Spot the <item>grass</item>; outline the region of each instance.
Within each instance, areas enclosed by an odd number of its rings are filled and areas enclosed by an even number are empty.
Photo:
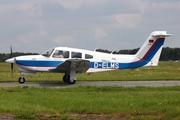
[[[179,76],[180,70],[179,65],[180,67],[180,62],[160,62],[158,67],[149,67],[134,69],[121,70],[104,72],[94,73],[90,74],[90,75],[87,73],[77,74],[77,79],[81,81],[98,81],[96,80],[103,81],[110,81],[112,80],[117,81],[140,80],[180,80],[180,74]],[[7,81],[12,82],[12,81],[16,82],[19,77],[19,72],[17,68],[17,66],[15,66],[13,76],[11,75],[10,70],[10,64],[4,63],[0,63],[0,82]],[[25,76],[26,80],[29,81],[36,81],[34,82],[41,81],[62,81],[63,74],[57,73],[42,73],[40,72],[35,75],[37,76]]]
[[[34,119],[38,116],[48,115],[50,117],[58,117],[73,114],[103,114],[112,116],[112,117],[120,115],[128,119],[133,117],[137,119],[138,118],[143,119],[141,118],[166,119],[180,119],[180,101],[179,103],[180,95],[180,87],[177,86],[173,87],[160,87],[156,88],[148,87],[136,87],[132,88],[118,87],[91,87],[89,86],[84,87],[80,87],[68,88],[60,88],[56,89],[52,88],[1,88],[0,103],[0,113],[11,113],[16,115],[16,118],[23,119]]]
[[[10,88],[0,87],[0,114],[14,114],[16,119],[27,119],[52,118],[56,118],[66,120],[74,119],[73,120],[79,119],[77,118],[71,118],[71,115],[81,114],[92,115],[104,115],[111,118],[119,118],[140,120],[150,119],[148,120],[157,119],[161,120],[168,119],[180,119],[180,87],[176,86],[172,87],[127,87],[102,87],[88,86],[84,87],[80,86],[79,87],[65,88],[30,88],[26,87],[24,88],[16,87]],[[160,62],[158,67],[154,67],[142,68],[126,70],[118,71],[114,71],[98,73],[94,73],[89,75],[87,73],[79,74],[77,76],[78,80],[82,81],[109,80],[107,81],[114,80],[118,81],[125,80],[180,80],[180,69],[179,67],[180,63],[176,62]],[[19,77],[19,73],[16,65],[15,67],[13,76],[11,76],[10,69],[10,64],[4,63],[0,63],[0,82],[6,81],[11,82],[16,82]],[[53,73],[37,73],[37,76],[25,76],[27,81],[61,81],[63,74]]]

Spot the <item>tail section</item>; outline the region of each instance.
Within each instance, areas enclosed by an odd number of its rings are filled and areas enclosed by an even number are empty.
[[[165,38],[166,37],[171,36],[171,34],[167,34],[167,32],[165,31],[155,31],[150,34],[150,35],[139,50],[135,55],[136,58],[140,60],[138,61],[145,61],[149,62],[144,66],[157,66],[159,61],[160,56],[163,46]]]

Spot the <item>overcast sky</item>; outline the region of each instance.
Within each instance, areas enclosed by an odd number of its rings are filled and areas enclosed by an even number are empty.
[[[180,1],[178,0],[0,0],[0,53],[9,53],[11,44],[14,52],[33,52],[40,53],[50,48],[58,46],[63,46],[87,49],[92,50],[96,48],[107,49],[109,50],[132,49],[140,47],[152,31],[161,30],[168,31],[168,33],[174,34],[174,36],[167,38],[164,47],[180,47]]]

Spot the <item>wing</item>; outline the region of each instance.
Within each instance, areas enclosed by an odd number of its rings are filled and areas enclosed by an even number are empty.
[[[72,71],[76,71],[76,73],[80,73],[85,72],[90,68],[90,61],[82,59],[69,59],[63,62],[63,63],[58,65],[55,69],[50,69],[50,71],[55,72],[66,73]]]

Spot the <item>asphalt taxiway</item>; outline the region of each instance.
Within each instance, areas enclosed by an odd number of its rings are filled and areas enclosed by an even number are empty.
[[[63,82],[27,82],[23,84],[19,84],[18,82],[6,82],[0,83],[0,87],[39,87],[37,88],[46,87],[58,88],[65,87],[70,87],[87,86],[118,86],[129,87],[144,86],[149,87],[147,86],[152,87],[158,87],[175,86],[180,86],[180,81],[172,80],[170,81],[76,81],[76,83],[71,85],[72,84],[68,84]]]

